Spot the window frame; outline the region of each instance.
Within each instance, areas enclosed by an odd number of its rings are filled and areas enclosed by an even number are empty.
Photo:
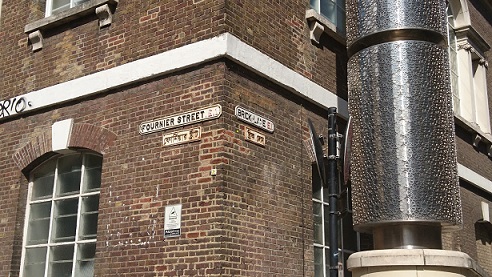
[[[325,18],[334,25],[336,33],[338,33],[345,37],[346,33],[346,4],[345,0],[310,0],[309,4],[312,9]],[[334,19],[330,18],[329,14],[322,12],[323,3],[327,3],[324,5],[330,5],[330,4],[334,6],[334,16],[333,14]],[[340,15],[344,15],[340,23],[339,17]]]
[[[466,3],[458,0],[450,0],[447,5],[448,29],[453,29],[456,39],[456,59],[452,60],[453,57],[450,54],[450,79],[452,83],[453,74],[451,70],[452,63],[455,62],[457,67],[457,85],[453,92],[453,110],[458,123],[468,129],[484,138],[489,146],[492,140],[491,131],[491,125],[489,113],[490,109],[488,102],[488,97],[486,78],[488,63],[484,57],[484,52],[488,51],[490,47],[487,43],[475,29],[471,25],[470,17]],[[489,151],[489,156],[492,156],[492,147]],[[450,32],[448,32],[448,43],[450,40]],[[455,101],[457,97],[459,100]]]
[[[449,62],[450,80],[452,96],[453,104],[453,109],[455,113],[460,114],[460,106],[459,83],[459,78],[458,55],[458,49],[457,38],[454,30],[455,26],[455,21],[452,9],[448,3],[447,8],[447,34],[448,46]]]
[[[102,156],[94,152],[82,151],[70,151],[70,153],[55,156],[44,162],[30,172],[24,224],[20,270],[19,276],[24,276],[27,270],[26,267],[28,253],[29,249],[44,249],[43,276],[54,276],[49,274],[51,267],[53,253],[57,247],[72,247],[71,260],[70,259],[72,276],[78,276],[79,272],[77,269],[80,262],[92,262],[92,274],[94,269],[95,251],[95,246],[97,239],[97,219],[99,215],[100,192],[102,163]],[[60,162],[63,158],[80,155],[81,162],[79,167],[80,173],[78,188],[77,192],[60,193],[58,190],[60,175]],[[30,243],[30,226],[32,210],[32,205],[44,203],[50,203],[48,230],[47,231],[46,240],[42,242]],[[52,241],[56,237],[54,229],[56,219],[67,218],[74,214],[64,214],[62,213],[55,215],[55,210],[59,208],[64,201],[70,201],[77,200],[76,214],[75,233],[72,241],[70,237],[63,237],[58,241]],[[54,163],[53,179],[52,182],[51,195],[33,199],[35,181],[42,178],[35,179],[35,174],[45,166],[50,166],[49,163]],[[93,226],[81,223],[84,215],[90,217],[96,214],[95,224],[92,220]],[[87,177],[93,178],[95,176],[99,184],[94,188],[89,184],[85,182]],[[94,167],[89,167],[87,156],[94,156],[99,158]],[[89,238],[85,237],[81,233],[83,228],[88,226],[92,228]],[[83,257],[83,247],[93,247],[93,249],[89,249],[91,258]],[[98,176],[93,175],[91,177],[87,171],[91,169],[99,169]],[[91,203],[82,204],[85,201],[92,198],[92,202],[97,195],[97,206]],[[96,208],[87,211],[87,207],[92,208]],[[67,173],[72,173],[75,171],[70,171]],[[66,259],[65,263],[70,260]]]
[[[90,0],[63,0],[68,2],[70,2],[69,3],[55,9],[53,9],[53,5],[56,0],[46,0],[45,17],[48,17],[54,14],[67,10],[79,5],[84,4],[82,3],[87,2]]]
[[[313,216],[313,270],[314,276],[318,276],[316,273],[316,249],[322,249],[322,259],[321,257],[323,271],[321,276],[326,277],[330,276],[329,267],[329,258],[328,254],[330,247],[328,239],[329,232],[328,219],[327,213],[329,208],[328,195],[328,188],[324,188],[318,175],[319,175],[317,170],[314,165],[312,168],[312,194]],[[346,263],[348,256],[361,250],[361,244],[360,233],[353,230],[352,218],[352,211],[350,203],[350,189],[346,186],[342,186],[343,192],[346,202],[339,206],[340,209],[344,208],[343,216],[340,215],[338,219],[338,232],[339,236],[338,241],[338,251],[339,255],[338,264],[342,263],[344,272],[347,272]],[[321,235],[322,243],[315,242],[316,231],[315,206],[317,204],[321,205],[321,219],[322,229]],[[355,232],[356,249],[345,249],[345,243],[347,237]],[[350,225],[352,226],[348,231],[343,228]]]

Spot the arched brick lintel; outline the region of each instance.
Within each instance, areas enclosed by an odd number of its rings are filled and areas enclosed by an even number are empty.
[[[92,150],[99,153],[104,154],[105,150],[111,146],[112,146],[117,137],[116,134],[108,130],[94,125],[83,123],[78,123],[73,125],[71,134],[70,139],[68,145],[69,148],[84,148]]]
[[[52,152],[52,135],[51,130],[48,130],[35,137],[29,142],[15,152],[12,158],[13,158],[14,162],[20,170],[24,170],[26,168],[37,159],[43,156],[48,155]]]
[[[68,148],[85,148],[103,154],[105,153],[106,149],[113,145],[117,137],[116,134],[106,129],[93,125],[85,123],[75,123],[72,127],[68,144]],[[47,130],[36,137],[15,152],[12,157],[18,168],[26,175],[30,170],[48,157],[56,154],[52,148],[52,134],[51,130]]]

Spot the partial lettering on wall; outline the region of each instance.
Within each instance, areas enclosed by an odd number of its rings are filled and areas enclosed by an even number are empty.
[[[32,105],[32,103],[27,100],[26,97],[22,96],[18,96],[10,99],[4,100],[0,100],[0,119],[6,118],[14,115],[19,114],[27,110],[29,110]]]
[[[222,112],[222,107],[218,104],[212,106],[182,113],[173,115],[166,117],[149,121],[144,122],[140,124],[139,129],[139,133],[143,135],[174,128],[182,126],[189,125],[200,122],[215,119],[221,116]]]

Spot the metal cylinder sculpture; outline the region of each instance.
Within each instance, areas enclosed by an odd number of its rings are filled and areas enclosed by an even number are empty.
[[[348,68],[349,92],[349,109],[352,119],[353,136],[352,143],[352,196],[355,230],[374,233],[374,249],[401,248],[442,248],[441,237],[442,228],[460,227],[462,220],[457,172],[452,99],[450,88],[447,42],[446,0],[347,0],[347,41],[349,57]]]

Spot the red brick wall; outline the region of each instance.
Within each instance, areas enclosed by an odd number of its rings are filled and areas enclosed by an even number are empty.
[[[159,53],[197,41],[212,37],[224,32],[224,0],[206,1],[189,0],[185,1],[120,1],[114,14],[113,22],[109,27],[100,29],[95,15],[83,18],[44,33],[44,45],[42,50],[32,53],[23,26],[44,16],[44,9],[38,1],[28,1],[21,5],[17,1],[3,0],[2,27],[0,35],[2,39],[0,69],[6,77],[1,79],[0,99],[5,99],[31,91],[52,85]]]
[[[237,1],[227,1],[226,30],[256,48],[299,73],[313,80],[334,93],[346,98],[346,47],[323,35],[320,47],[313,45],[309,38],[309,29],[305,17],[306,10],[310,9],[309,2],[304,0],[286,1],[252,1],[241,0]]]
[[[77,124],[89,124],[115,133],[117,138],[104,155],[97,252],[96,270],[97,276],[233,276],[311,276],[313,272],[312,234],[311,165],[301,141],[307,138],[306,118],[314,119],[318,133],[326,133],[325,111],[294,96],[281,88],[235,64],[221,60],[171,74],[79,101],[57,106],[51,110],[43,110],[24,117],[2,121],[0,125],[0,182],[4,186],[0,193],[0,239],[0,276],[17,276],[19,268],[27,182],[12,158],[17,151],[43,134],[48,134],[53,122],[70,118]],[[0,36],[3,44],[0,50],[0,99],[5,99],[126,63],[228,32],[326,88],[346,99],[345,48],[324,36],[320,47],[312,46],[304,15],[309,6],[308,1],[295,0],[278,2],[236,0],[204,1],[197,0],[177,1],[120,1],[111,26],[99,30],[95,16],[79,20],[62,29],[53,30],[45,35],[45,44],[42,50],[32,53],[23,30],[26,24],[44,16],[38,1],[28,1],[25,6],[14,0],[3,0]],[[203,128],[202,141],[172,147],[162,147],[162,133],[139,135],[137,127],[140,122],[217,103],[223,106],[223,114],[219,119],[200,123]],[[272,134],[258,130],[266,136],[266,146],[262,147],[245,141],[242,134],[246,125],[237,120],[233,114],[236,104],[274,120],[276,131]],[[477,152],[470,144],[469,136],[465,133],[457,136],[458,162],[492,180],[491,161],[483,152]],[[163,239],[165,205],[183,203],[183,236],[178,239]],[[466,239],[474,232],[469,225],[463,232],[448,235],[447,248],[465,251],[476,258],[482,257],[476,240]],[[488,17],[478,14],[471,4],[473,22],[491,45]],[[481,201],[491,199],[463,191],[464,209],[467,213]],[[492,71],[488,70],[489,89],[492,87]],[[219,170],[216,177],[209,175],[212,168]]]
[[[230,32],[242,40],[330,90],[346,98],[345,47],[324,37],[321,48],[311,44],[308,27],[304,15],[309,6],[308,1],[291,0],[275,3],[259,1],[228,1],[224,0],[204,1],[191,0],[183,1],[120,1],[113,16],[113,23],[108,27],[99,29],[95,15],[76,20],[66,25],[44,32],[44,45],[42,50],[33,53],[23,30],[25,25],[43,17],[45,8],[37,1],[30,1],[20,6],[17,1],[6,0],[3,4],[2,29],[0,35],[3,39],[2,56],[0,66],[6,77],[1,80],[0,99],[4,99],[69,80],[198,41],[226,32]]]
[[[486,148],[484,143],[480,143],[478,148],[474,147],[472,143],[474,138],[475,138],[475,134],[465,130],[457,125],[456,130],[456,134],[457,154],[458,162],[477,173],[486,178],[492,181],[492,160],[488,157]]]
[[[320,132],[326,132],[323,111],[288,93],[279,87],[230,62],[218,62],[173,74],[144,84],[52,110],[38,113],[27,118],[3,123],[4,132],[0,136],[0,144],[3,148],[0,170],[4,184],[10,190],[3,190],[0,198],[5,218],[0,224],[5,243],[0,248],[0,275],[16,276],[19,266],[27,179],[21,175],[12,158],[15,152],[31,141],[34,136],[49,130],[53,122],[73,117],[75,126],[94,125],[116,134],[117,138],[105,151],[104,157],[98,235],[96,270],[97,276],[174,276],[178,275],[197,276],[239,275],[244,276],[299,276],[312,274],[311,164],[301,141],[309,136],[306,127],[307,117],[313,118]],[[145,135],[138,134],[138,125],[144,121],[206,106],[218,103],[222,105],[223,115],[218,119],[197,124],[203,127],[202,141],[171,147],[162,147],[162,132]],[[257,130],[266,136],[266,146],[262,147],[245,141],[243,134],[246,125],[233,116],[235,105],[241,105],[275,122],[275,130],[273,134]],[[182,234],[181,238],[163,239],[165,205],[183,203]],[[209,175],[212,168],[217,168],[217,176]]]
[[[490,232],[490,223],[479,223],[483,218],[481,208],[481,202],[489,203],[489,207],[492,207],[492,202],[489,195],[481,191],[465,181],[460,182],[461,188],[460,192],[461,194],[463,213],[463,224],[462,229],[452,232],[448,232],[443,235],[443,243],[444,249],[460,251],[467,253],[471,258],[478,262],[483,269],[490,274],[492,274],[492,265],[489,253],[492,251]]]

